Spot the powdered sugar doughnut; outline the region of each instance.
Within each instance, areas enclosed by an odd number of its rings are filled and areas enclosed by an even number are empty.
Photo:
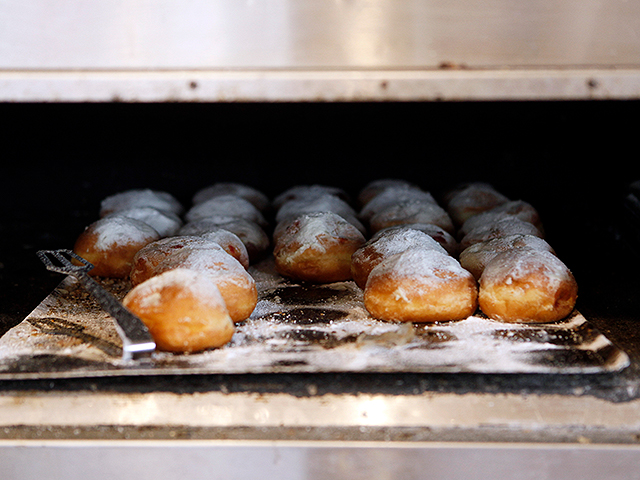
[[[264,228],[268,225],[266,220],[262,213],[250,202],[241,197],[234,195],[218,195],[191,207],[186,214],[184,219],[188,222],[192,222],[208,218],[222,215],[236,217],[251,221]]]
[[[163,271],[159,266],[169,257],[185,249],[200,250],[223,250],[222,246],[215,240],[199,236],[176,236],[165,238],[149,243],[135,254],[130,274],[130,279],[133,286],[137,285],[150,278],[157,275]]]
[[[470,217],[460,228],[458,232],[460,238],[472,230],[485,224],[494,222],[503,218],[514,217],[533,224],[539,231],[543,232],[543,228],[539,213],[531,204],[521,200],[513,200],[505,203],[497,207]]]
[[[373,180],[363,187],[360,191],[357,198],[360,208],[362,208],[370,202],[375,197],[387,189],[411,189],[420,190],[420,187],[406,180],[390,178]]]
[[[411,248],[422,248],[435,250],[447,255],[448,253],[441,245],[429,235],[419,230],[411,229],[403,229],[393,228],[384,230],[365,243],[357,250],[352,254],[351,269],[352,277],[355,282],[360,288],[364,289],[371,270],[386,258]]]
[[[240,238],[246,249],[251,263],[254,263],[264,257],[271,245],[270,240],[264,229],[254,222],[237,217],[222,215],[209,217],[201,220],[186,223],[178,232],[181,235],[204,235],[217,230],[222,229],[230,231]]]
[[[152,227],[163,237],[174,235],[182,225],[182,221],[179,216],[172,212],[151,207],[134,207],[123,210],[108,215],[119,215],[136,219],[148,224]]]
[[[477,284],[472,275],[461,267],[455,259],[448,255],[437,251],[420,248],[413,248],[387,258],[375,267],[370,274],[364,290],[364,304],[368,312],[376,318],[384,320],[414,322],[430,322],[447,321],[463,319],[474,313],[477,307]]]
[[[358,229],[338,215],[331,212],[316,212],[302,215],[291,223],[275,244],[274,249],[275,267],[281,275],[298,280],[320,283],[327,283],[347,280],[351,279],[351,256],[366,240]]]
[[[205,275],[190,270],[176,269],[159,275],[133,288],[123,299],[123,305],[139,317],[147,327],[159,350],[175,352],[195,352],[222,346],[230,341],[234,332],[234,327],[221,294],[215,284]]]
[[[430,236],[435,240],[452,256],[457,257],[459,252],[459,246],[457,241],[454,236],[437,225],[420,223],[410,223],[406,224],[402,224],[389,227],[380,230],[371,237],[371,240],[374,240],[387,232],[392,231],[408,229],[418,230],[425,233]]]
[[[182,205],[174,196],[167,192],[148,189],[132,189],[111,195],[103,199],[100,205],[100,217],[103,217],[111,213],[136,207],[152,207],[162,211],[170,212],[177,215],[181,215],[184,210]]]
[[[336,197],[350,204],[350,196],[343,189],[334,186],[313,184],[315,185],[297,185],[286,190],[274,198],[271,205],[278,211],[286,202],[297,199],[308,198],[312,198],[320,196],[331,195]]]
[[[278,210],[275,217],[276,223],[290,222],[293,219],[303,214],[319,212],[332,212],[340,216],[356,227],[364,234],[365,228],[357,217],[356,211],[346,202],[337,196],[329,194],[314,194],[307,196],[302,196],[289,200],[282,205]]]
[[[459,258],[462,267],[471,272],[477,280],[479,279],[485,267],[494,257],[503,252],[515,249],[528,248],[542,250],[554,253],[552,247],[543,239],[537,236],[516,234],[497,238],[474,244],[462,251]]]
[[[229,254],[237,260],[238,260],[243,267],[248,268],[250,264],[250,260],[247,248],[240,238],[232,232],[223,228],[217,228],[201,235],[202,238],[213,241],[218,244]]]
[[[427,200],[409,200],[399,202],[388,206],[380,210],[370,218],[369,223],[370,232],[374,233],[385,228],[396,225],[414,223],[424,223],[437,225],[449,233],[454,233],[454,228],[451,219],[445,210],[437,204]]]
[[[508,217],[499,219],[489,223],[483,224],[467,233],[460,242],[460,246],[463,250],[476,243],[482,242],[496,238],[517,234],[524,235],[531,235],[543,238],[543,234],[536,226],[528,222],[523,221],[515,217]]]
[[[146,223],[132,218],[116,215],[112,215],[98,220],[90,225],[77,237],[73,250],[77,254],[95,266],[88,274],[116,278],[128,278],[135,254],[142,248],[151,242],[158,240],[160,236],[158,232]]]
[[[369,223],[374,216],[383,210],[389,207],[403,202],[414,201],[429,203],[436,205],[438,204],[430,193],[418,188],[399,186],[389,186],[383,190],[369,201],[360,211],[359,215],[362,220]]]
[[[550,252],[533,249],[514,249],[499,254],[487,264],[479,280],[479,304],[482,311],[492,319],[508,322],[539,323],[559,321],[569,315],[574,308],[577,299],[578,287],[573,275],[566,265]]]
[[[480,213],[494,208],[510,200],[488,183],[477,182],[464,185],[448,193],[444,199],[446,209],[456,226],[460,226],[471,217]]]
[[[219,182],[201,189],[195,193],[192,199],[193,205],[202,203],[216,196],[227,195],[232,195],[241,197],[253,204],[259,210],[264,213],[270,207],[270,202],[267,196],[262,192],[248,185],[232,182]]]
[[[257,290],[254,279],[238,261],[223,250],[209,249],[185,248],[167,257],[157,265],[155,269],[158,275],[164,272],[180,268],[184,268],[197,271],[208,276],[218,288],[224,300],[231,318],[235,323],[249,318],[257,303]]]

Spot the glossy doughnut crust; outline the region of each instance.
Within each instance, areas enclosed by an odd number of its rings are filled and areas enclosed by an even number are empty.
[[[100,217],[103,217],[111,213],[132,208],[141,207],[150,207],[158,209],[162,211],[167,211],[180,216],[184,210],[182,205],[174,196],[167,192],[148,189],[133,189],[111,195],[103,199],[100,205]]]
[[[222,296],[214,283],[205,275],[190,270],[176,269],[159,275],[133,288],[123,299],[123,305],[139,317],[147,327],[160,350],[175,352],[195,352],[222,346],[230,341],[234,332],[234,326]]]
[[[354,281],[360,288],[364,289],[370,273],[374,267],[390,256],[400,253],[410,248],[421,248],[435,250],[444,254],[448,254],[444,247],[429,235],[419,230],[406,228],[402,229],[398,228],[385,229],[368,241],[352,254],[351,269],[352,277]]]
[[[547,251],[553,253],[555,252],[550,245],[543,239],[539,237],[531,235],[521,235],[517,234],[493,239],[472,245],[460,253],[459,260],[463,268],[471,272],[477,280],[479,279],[485,267],[494,257],[503,252],[515,249],[530,248]]]
[[[330,212],[317,212],[302,215],[290,223],[288,227],[279,237],[274,247],[275,267],[281,275],[298,280],[319,283],[327,283],[347,280],[351,279],[351,256],[365,242],[365,238],[358,229],[338,215]]]
[[[384,320],[428,323],[432,322],[457,320],[465,318],[474,313],[477,307],[477,284],[472,275],[461,267],[455,259],[448,255],[432,250],[414,248],[387,258],[375,267],[370,274],[364,290],[364,303],[367,310],[373,317]]]
[[[73,251],[94,265],[89,275],[117,278],[125,278],[129,277],[134,257],[139,250],[148,244],[161,238],[159,233],[149,225],[139,220],[117,215],[102,218],[91,224],[78,236],[74,245]]]
[[[488,263],[479,279],[479,306],[486,315],[495,320],[517,323],[542,323],[558,321],[568,316],[574,308],[577,299],[578,287],[574,277],[566,265],[550,252],[531,249],[517,249],[501,253]]]

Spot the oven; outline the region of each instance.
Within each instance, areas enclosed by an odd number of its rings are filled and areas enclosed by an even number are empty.
[[[318,1],[265,3],[188,1],[82,3],[6,2],[0,6],[4,26],[0,31],[0,108],[4,119],[1,217],[0,324],[5,339],[61,283],[61,275],[47,271],[35,255],[38,250],[71,247],[78,234],[95,219],[101,198],[133,187],[167,190],[187,205],[195,191],[219,180],[253,185],[272,198],[292,185],[332,184],[354,195],[367,183],[378,178],[408,178],[438,195],[463,181],[489,181],[512,198],[523,198],[539,208],[550,242],[579,280],[578,310],[626,360],[612,368],[595,371],[571,370],[572,358],[537,372],[287,370],[226,372],[162,371],[95,375],[73,366],[53,375],[58,357],[43,357],[13,368],[0,382],[0,469],[5,479],[46,477],[149,478],[162,474],[250,478],[260,474],[283,478],[532,478],[635,478],[640,454],[640,394],[638,310],[639,220],[634,120],[640,95],[639,7],[632,2],[450,2]]]

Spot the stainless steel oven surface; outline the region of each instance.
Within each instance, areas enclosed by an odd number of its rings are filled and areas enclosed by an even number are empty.
[[[640,82],[637,5],[632,2],[430,2],[217,2],[112,2],[105,4],[22,2],[0,4],[0,109],[3,120],[3,186],[0,192],[0,441],[3,478],[86,477],[148,478],[165,473],[253,478],[258,474],[290,478],[530,478],[635,478],[640,451],[639,288],[638,168],[633,159]],[[260,308],[232,348],[261,347],[234,357],[221,348],[202,355],[159,355],[160,367],[143,362],[122,365],[118,335],[111,322],[72,281],[46,269],[35,254],[40,250],[67,248],[97,215],[101,198],[134,187],[169,191],[187,206],[196,190],[220,180],[254,185],[272,199],[291,185],[330,184],[354,195],[371,180],[385,177],[412,180],[439,197],[460,182],[483,180],[539,209],[550,243],[575,274],[579,287],[576,315],[555,326],[494,328],[489,335],[473,337],[486,318],[469,319],[466,338],[453,326],[397,328],[368,322],[368,330],[352,330],[363,318],[359,294],[350,283],[310,288],[274,276],[269,260],[251,267],[260,284]],[[121,282],[104,284],[118,297],[124,292]],[[323,309],[308,310],[320,299]]]

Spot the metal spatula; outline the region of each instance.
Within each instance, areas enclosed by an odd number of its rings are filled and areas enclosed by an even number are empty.
[[[117,331],[123,341],[123,360],[129,360],[147,355],[155,350],[156,345],[147,328],[141,320],[123,306],[120,302],[93,279],[88,273],[93,267],[91,263],[69,250],[63,249],[59,250],[46,250],[38,251],[37,254],[40,259],[50,271],[70,275],[76,278],[81,284],[96,300],[104,310],[114,318]],[[76,260],[80,265],[73,264],[71,260]]]

